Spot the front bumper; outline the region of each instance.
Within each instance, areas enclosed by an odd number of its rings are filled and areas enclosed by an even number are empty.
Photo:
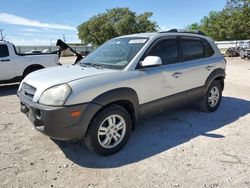
[[[49,106],[36,103],[25,97],[22,93],[18,93],[18,97],[20,98],[21,106],[21,110],[30,120],[33,124],[36,130],[50,137],[61,140],[65,140],[78,139],[83,138],[87,130],[89,124],[94,115],[101,107],[100,105],[92,103],[88,103],[70,106],[56,107]],[[71,117],[71,113],[76,111],[80,111],[80,116],[76,117]]]

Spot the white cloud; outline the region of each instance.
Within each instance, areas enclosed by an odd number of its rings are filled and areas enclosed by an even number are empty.
[[[24,28],[22,29],[21,30],[21,31],[30,32],[40,32],[42,31],[34,28]]]
[[[60,38],[63,36],[61,35],[57,34],[59,35],[53,34],[55,35],[51,34],[43,34],[35,33],[31,33],[27,32],[29,33],[23,32],[25,33],[21,33],[14,36],[16,36],[20,35],[25,36],[33,36],[41,38],[54,39]],[[76,35],[72,35],[72,36],[75,36],[76,38]],[[67,36],[71,36],[71,35],[67,35]],[[11,34],[10,36],[12,36]]]
[[[38,46],[43,45],[50,45],[50,40],[48,39],[37,39],[39,38],[33,39],[28,39],[20,37],[16,37],[8,36],[10,37],[6,37],[6,40],[11,42],[15,45],[19,46],[20,45],[40,45]]]
[[[28,36],[33,36],[35,34],[29,33],[22,33],[19,35]]]
[[[39,36],[31,34],[31,35],[24,33],[26,34],[20,34],[19,36],[15,35],[10,35],[6,36],[6,40],[11,42],[16,45],[22,46],[22,45],[26,46],[27,45],[37,46],[46,45],[50,45],[51,43],[55,44],[57,40],[57,39],[61,38],[56,35],[48,35],[47,37],[40,35]],[[76,35],[74,35],[66,37],[66,41],[69,43],[79,43],[81,42],[77,37]]]
[[[47,28],[55,29],[68,30],[76,30],[75,27],[74,27],[67,25],[60,24],[48,23],[41,22],[37,20],[33,20],[25,18],[10,14],[4,13],[0,13],[0,22],[8,24],[19,25],[30,26],[34,27]]]

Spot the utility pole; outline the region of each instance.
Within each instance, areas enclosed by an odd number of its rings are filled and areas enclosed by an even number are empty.
[[[0,38],[1,36],[0,41],[3,41],[5,37],[3,34],[4,29],[0,29]]]

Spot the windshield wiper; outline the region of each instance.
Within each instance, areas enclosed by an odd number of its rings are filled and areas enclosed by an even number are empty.
[[[103,69],[104,67],[98,64],[94,63],[80,63],[80,65],[85,67],[88,66],[94,67],[98,69]]]

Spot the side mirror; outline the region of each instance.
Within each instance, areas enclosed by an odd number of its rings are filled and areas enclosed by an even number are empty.
[[[162,61],[160,57],[156,56],[147,56],[141,63],[141,67],[151,67],[158,66],[162,65]]]

